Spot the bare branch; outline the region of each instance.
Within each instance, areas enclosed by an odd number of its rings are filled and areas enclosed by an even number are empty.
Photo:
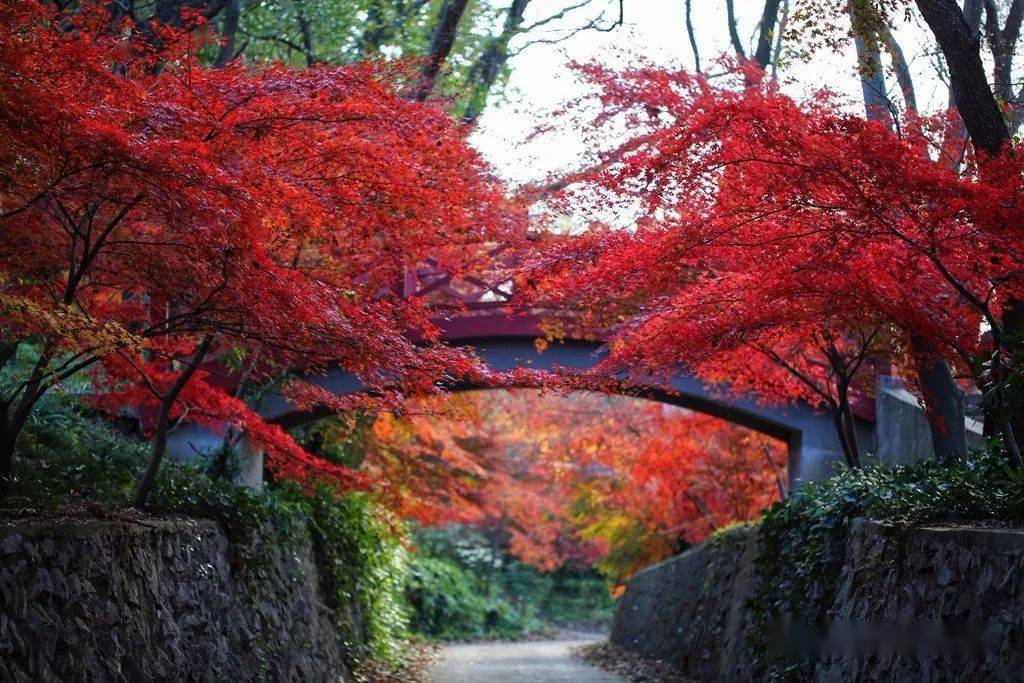
[[[556,38],[544,39],[538,39],[525,43],[511,55],[517,55],[530,46],[541,44],[559,44],[585,31],[610,32],[624,24],[624,0],[619,0],[618,5],[618,16],[615,20],[608,24],[603,24],[605,17],[604,13],[584,25],[570,31]]]

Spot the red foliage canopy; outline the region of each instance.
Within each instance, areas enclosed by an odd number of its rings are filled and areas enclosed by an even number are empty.
[[[579,68],[592,89],[566,116],[589,118],[599,139],[628,139],[600,157],[605,161],[568,179],[563,201],[590,208],[597,217],[635,216],[634,230],[592,231],[578,239],[561,242],[535,260],[525,277],[537,295],[562,305],[611,306],[620,314],[606,371],[661,375],[685,366],[734,392],[753,390],[769,401],[805,400],[844,410],[843,400],[867,353],[903,354],[912,338],[921,340],[966,374],[977,369],[972,362],[983,352],[981,324],[1000,332],[1003,304],[1024,289],[1024,269],[1021,161],[1011,155],[987,161],[984,175],[969,164],[959,172],[939,157],[944,120],[912,120],[898,133],[845,111],[825,92],[805,104],[790,99],[754,69],[745,74],[744,86],[734,89],[685,72],[639,66],[618,71],[591,64]]]
[[[436,333],[419,303],[394,297],[387,292],[409,263],[508,234],[517,226],[495,182],[444,111],[401,98],[387,67],[373,64],[293,70],[276,64],[252,69],[236,61],[219,70],[199,65],[192,31],[158,26],[146,36],[110,23],[108,15],[89,2],[73,14],[35,1],[0,6],[0,200],[5,238],[0,242],[0,276],[5,314],[0,329],[6,349],[31,338],[44,350],[30,377],[5,401],[4,448],[11,447],[28,409],[48,387],[102,357],[105,365],[96,378],[112,391],[102,403],[110,408],[163,401],[201,339],[211,339],[213,354],[242,360],[248,377],[264,377],[283,367],[315,368],[335,362],[360,375],[368,387],[430,391],[439,378],[481,370],[465,353],[442,347],[417,347],[406,334],[411,328],[429,341]],[[249,432],[280,443],[280,450],[297,454],[284,435],[260,422],[201,372],[172,411],[175,418],[190,409],[244,422]],[[317,393],[299,388],[299,397]]]

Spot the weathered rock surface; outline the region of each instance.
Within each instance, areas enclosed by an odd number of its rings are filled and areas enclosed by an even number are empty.
[[[217,523],[201,520],[83,521],[35,523],[23,520],[0,520],[0,681],[167,681],[340,680],[344,675],[344,647],[336,626],[336,614],[325,605],[307,533],[286,539],[264,536],[257,541],[261,565],[259,573],[232,568],[227,538]]]
[[[1013,530],[923,528],[887,535],[877,523],[858,521],[848,538],[843,566],[834,589],[807,596],[806,612],[796,618],[832,629],[803,640],[821,645],[823,649],[803,651],[809,666],[802,668],[800,678],[823,681],[881,680],[902,681],[1023,681],[1024,669],[1024,533]],[[698,680],[731,681],[759,680],[750,631],[755,628],[746,605],[756,588],[755,560],[757,553],[757,529],[746,528],[728,532],[697,548],[639,573],[630,583],[617,611],[611,638],[613,645],[674,664],[683,674]],[[790,629],[786,643],[802,642]]]

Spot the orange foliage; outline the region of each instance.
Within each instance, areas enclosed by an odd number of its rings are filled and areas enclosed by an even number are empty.
[[[546,570],[574,560],[593,564],[618,581],[639,569],[704,539],[716,528],[737,521],[750,520],[782,494],[785,478],[785,448],[778,441],[708,416],[645,401],[590,393],[559,394],[528,391],[459,394],[442,403],[435,400],[420,402],[401,418],[387,413],[374,423],[362,471],[375,483],[379,492],[400,514],[427,524],[467,523],[500,528],[510,535],[510,550],[522,560]]]

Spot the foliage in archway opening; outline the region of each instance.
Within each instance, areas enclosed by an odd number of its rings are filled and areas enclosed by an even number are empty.
[[[622,586],[634,572],[702,541],[720,525],[756,518],[766,506],[783,496],[786,484],[785,447],[781,442],[711,417],[652,402],[585,392],[567,394],[524,391],[472,392],[440,401],[411,401],[403,415],[384,414],[365,432],[352,435],[345,425],[309,430],[316,443],[303,442],[312,452],[324,452],[324,434],[350,439],[332,450],[348,453],[350,443],[366,449],[357,458],[382,498],[402,516],[427,525],[466,524],[485,529],[499,528],[508,535],[508,551],[521,561],[545,571],[576,563],[597,568],[613,585]]]

